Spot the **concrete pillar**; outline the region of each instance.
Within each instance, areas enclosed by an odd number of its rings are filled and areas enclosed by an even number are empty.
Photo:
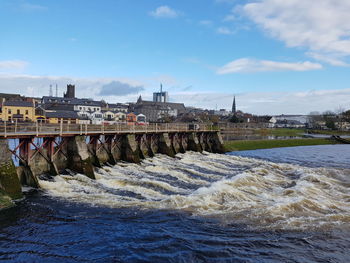
[[[9,150],[8,141],[1,139],[0,142],[0,189],[2,190],[3,194],[8,196],[14,200],[19,199],[23,197],[20,183],[19,179],[17,175],[16,168],[14,164],[12,159],[12,155]]]
[[[220,132],[214,132],[216,133],[211,133],[210,137],[211,137],[210,141],[210,145],[212,150],[212,152],[217,153],[223,153],[225,152],[224,147],[224,145]]]
[[[31,172],[34,176],[39,176],[43,174],[45,174],[58,175],[58,171],[57,171],[55,166],[51,160],[51,159],[48,153],[48,150],[43,148],[39,150],[41,151],[36,151],[34,155],[29,159],[28,164],[30,168]],[[27,175],[29,171],[26,171]]]
[[[173,151],[171,141],[168,133],[162,133],[158,135],[159,140],[158,143],[159,153],[165,154],[171,157],[175,157],[175,155]]]
[[[183,133],[182,135],[181,133],[180,144],[183,150],[183,152],[186,152],[188,149],[188,135],[187,133]]]
[[[111,143],[111,153],[115,161],[122,160],[122,148],[123,136],[119,135],[116,135]]]
[[[201,152],[202,152],[201,146],[198,139],[197,134],[193,132],[193,133],[188,134],[188,150],[192,151]]]
[[[89,177],[90,178],[95,179],[94,171],[91,159],[87,145],[85,140],[85,136],[76,136],[69,139],[68,144],[67,150],[68,154],[68,168],[74,171],[85,175]]]
[[[213,152],[210,141],[210,133],[206,133],[202,134],[204,135],[203,137],[205,145],[206,145],[206,151],[211,152]]]
[[[159,138],[157,134],[149,134],[148,136],[147,134],[147,139],[149,147],[149,151],[152,155],[153,156],[157,154],[158,152],[159,154],[159,146],[158,148],[159,142]]]
[[[99,146],[102,146],[97,150],[96,151],[96,156],[98,159],[100,164],[106,164],[108,163],[112,165],[116,164],[116,162],[113,156],[108,148],[108,145],[105,143]]]
[[[148,157],[152,157],[153,156],[152,151],[150,154],[149,150],[150,146],[149,147],[148,142],[146,134],[143,134],[142,136],[141,134],[138,140],[138,144],[140,152],[141,158],[145,158],[144,159]]]
[[[16,168],[17,174],[19,178],[21,186],[22,185],[26,185],[35,188],[40,188],[39,183],[37,178],[33,173],[30,167],[26,165],[21,165]]]
[[[175,154],[178,153],[183,153],[184,151],[181,144],[179,136],[176,132],[175,134],[173,134],[171,138],[172,148]]]
[[[208,143],[207,134],[208,133],[200,133],[199,132],[198,137],[202,150],[204,151],[211,152],[211,149]]]
[[[123,137],[122,148],[122,152],[121,157],[122,155],[122,160],[129,162],[135,163],[139,163],[140,161],[139,147],[134,134],[129,134],[124,136]]]

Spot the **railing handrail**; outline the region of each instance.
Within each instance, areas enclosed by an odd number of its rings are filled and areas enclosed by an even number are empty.
[[[138,125],[134,123],[130,124],[130,123],[99,124],[65,123],[61,122],[57,124],[43,123],[36,122],[32,123],[11,123],[4,121],[0,126],[0,137],[19,136],[32,136],[55,135],[74,134],[85,135],[98,133],[102,134],[109,133],[138,133],[143,132],[147,133],[156,132],[185,132],[217,131],[217,129],[213,128],[212,124],[197,124],[191,128],[189,127],[190,123],[154,123],[142,125]]]

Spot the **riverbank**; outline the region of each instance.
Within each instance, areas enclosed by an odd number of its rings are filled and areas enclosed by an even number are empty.
[[[264,149],[284,147],[306,146],[315,145],[319,145],[336,144],[336,142],[332,140],[328,139],[319,138],[315,139],[313,138],[311,139],[299,139],[277,140],[248,140],[226,141],[224,143],[224,147],[226,152],[237,151],[249,150]]]

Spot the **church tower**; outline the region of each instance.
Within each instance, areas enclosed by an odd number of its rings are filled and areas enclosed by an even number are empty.
[[[236,108],[235,95],[233,99],[232,110],[232,114],[236,115]]]

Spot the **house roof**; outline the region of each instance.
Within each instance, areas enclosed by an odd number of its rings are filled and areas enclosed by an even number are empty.
[[[186,108],[183,103],[177,103],[165,102],[161,102],[145,101],[141,100],[141,101],[136,103],[135,106],[135,107],[146,106],[152,107],[163,108],[169,107],[169,108],[178,110],[179,111],[185,111],[186,109]]]
[[[42,100],[45,104],[50,103],[68,104],[75,105],[97,106],[99,107],[103,106],[103,102],[99,101],[93,101],[92,99],[80,98],[67,98],[59,97],[43,96]]]
[[[46,114],[45,114],[47,118],[65,118],[76,119],[80,119],[80,117],[76,112],[72,111],[55,111],[53,112],[46,112]]]
[[[4,106],[8,106],[23,107],[34,107],[34,106],[33,102],[21,101],[5,101],[4,104]]]

